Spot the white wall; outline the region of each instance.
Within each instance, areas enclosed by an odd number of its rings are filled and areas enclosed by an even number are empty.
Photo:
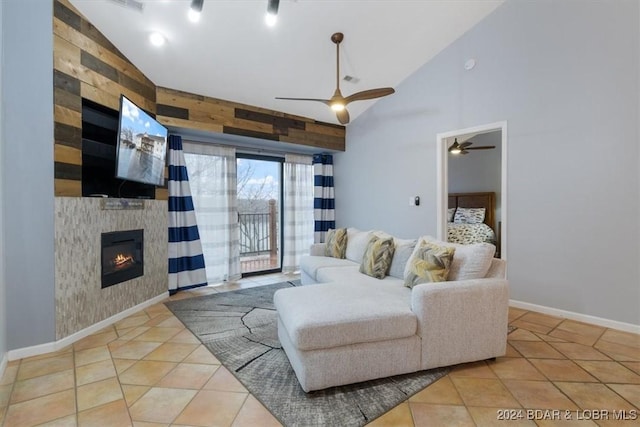
[[[2,87],[2,72],[4,65],[3,33],[4,33],[3,17],[4,3],[0,1],[0,378],[3,373],[2,361],[5,360],[7,349],[6,334],[7,330],[6,319],[6,302],[5,291],[6,285],[5,278],[4,255],[5,251],[4,246],[4,214],[3,212],[5,208],[4,191],[5,180],[4,175],[4,148],[5,144],[3,107],[4,101]]]
[[[9,350],[55,341],[54,288],[54,198],[53,179],[54,175],[53,148],[53,1],[3,0],[2,32],[12,36],[3,38],[2,78],[3,128],[2,134],[3,154],[2,172],[5,180],[2,196],[4,222],[3,251],[6,311],[6,341]]]
[[[508,250],[507,257],[512,299],[640,326],[640,228],[640,181],[638,128],[639,106],[639,4],[634,0],[607,2],[509,0],[396,88],[398,93],[382,99],[347,128],[347,152],[335,155],[336,214],[338,225],[383,229],[403,237],[436,233],[436,133],[505,120],[508,124]],[[422,195],[421,207],[408,207],[407,196]],[[476,68],[466,72],[462,65],[471,56],[477,60]]]
[[[468,154],[462,155],[448,154],[448,193],[484,192],[495,192],[495,227],[501,220],[501,158],[502,154],[501,131],[478,135],[468,140],[473,143],[471,147],[490,146],[495,146],[495,149],[479,150],[469,150]]]

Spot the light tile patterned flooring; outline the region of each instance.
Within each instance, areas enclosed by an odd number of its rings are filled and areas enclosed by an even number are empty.
[[[163,304],[157,304],[118,322],[58,352],[9,362],[0,383],[0,420],[2,426],[131,426],[142,427],[165,426],[277,426],[278,422],[199,342]],[[373,422],[371,426],[601,426],[640,425],[640,336],[601,327],[512,308],[509,322],[518,328],[508,336],[508,353],[499,359],[456,366],[449,374]],[[236,283],[181,292],[170,298],[177,299],[289,280],[292,276],[277,274],[246,279]],[[636,420],[618,421],[613,418],[622,414]],[[500,416],[511,420],[500,421]]]

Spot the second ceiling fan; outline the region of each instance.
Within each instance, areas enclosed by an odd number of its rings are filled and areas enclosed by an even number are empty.
[[[468,154],[468,151],[471,150],[494,149],[496,146],[483,146],[471,147],[472,143],[471,141],[467,141],[459,144],[456,137],[453,144],[448,149],[449,153],[454,154]]]
[[[351,102],[378,98],[392,94],[396,91],[391,87],[371,89],[355,93],[346,97],[343,96],[340,89],[339,47],[344,38],[343,33],[338,32],[331,35],[331,41],[336,44],[336,88],[333,95],[330,99],[304,98],[276,97],[276,99],[287,100],[315,101],[324,103],[330,107],[336,114],[338,120],[341,124],[345,124],[349,123],[350,119],[346,106]]]

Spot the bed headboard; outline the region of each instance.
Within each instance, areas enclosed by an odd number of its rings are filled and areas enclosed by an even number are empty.
[[[475,193],[449,193],[448,198],[448,207],[450,208],[454,207],[473,208],[486,208],[484,223],[496,231],[495,220],[494,214],[495,214],[495,192],[477,192]]]

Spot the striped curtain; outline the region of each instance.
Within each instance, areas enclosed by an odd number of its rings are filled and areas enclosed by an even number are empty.
[[[168,219],[169,244],[168,248],[169,264],[169,293],[173,294],[180,290],[207,285],[204,260],[189,183],[187,170],[182,149],[182,140],[180,136],[170,135],[168,139],[169,144]]]
[[[309,249],[314,240],[314,212],[313,205],[314,194],[312,156],[286,154],[284,168],[284,197],[283,254],[282,271],[286,273],[292,273],[299,270],[301,256],[309,253]]]
[[[184,147],[186,164],[189,168],[191,180],[190,180],[195,212],[198,221],[206,267],[206,278],[211,283],[218,283],[224,281],[233,281],[241,279],[239,231],[237,201],[237,185],[236,152],[234,147],[217,146],[210,143],[201,143],[185,141]]]
[[[333,172],[333,159],[332,155],[326,154],[315,154],[313,158],[314,182],[314,209],[315,231],[314,239],[316,243],[321,243],[325,241],[326,232],[331,228],[335,228],[335,210]]]

